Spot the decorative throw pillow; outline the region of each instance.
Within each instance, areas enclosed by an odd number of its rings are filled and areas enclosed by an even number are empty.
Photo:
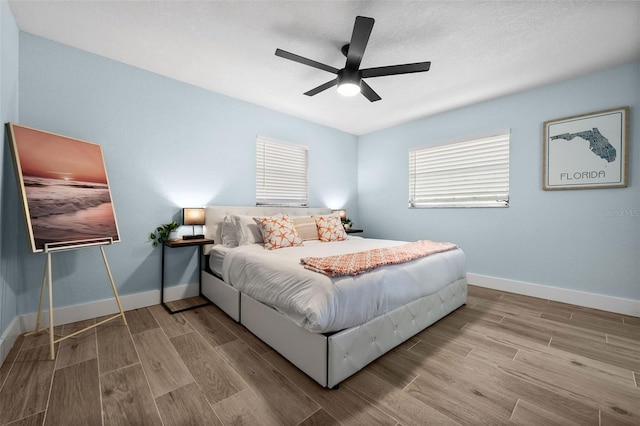
[[[299,246],[303,244],[303,241],[298,234],[293,223],[288,215],[276,215],[278,216],[264,217],[258,217],[254,218],[262,234],[265,248],[270,250],[293,246]]]
[[[316,222],[319,237],[320,241],[326,242],[333,241],[339,241],[346,240],[347,236],[339,216],[313,216]]]
[[[239,245],[244,245],[248,244],[261,243],[263,242],[262,235],[253,217],[246,215],[235,215],[231,217],[235,226],[237,239]]]
[[[294,218],[293,221],[295,228],[299,235],[304,241],[315,240],[319,239],[317,226],[316,222],[311,216],[305,217]]]

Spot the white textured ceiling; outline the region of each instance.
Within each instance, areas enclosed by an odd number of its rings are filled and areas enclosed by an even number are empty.
[[[162,1],[16,1],[9,1],[18,26],[23,31],[214,91],[358,135],[367,133],[411,120],[640,59],[640,2],[634,1]],[[349,41],[357,14],[376,19],[361,68],[425,61],[432,61],[430,72],[366,79],[370,85],[383,99],[372,104],[362,96],[344,98],[332,88],[313,97],[303,96],[304,92],[334,78],[332,74],[277,57],[273,54],[277,47],[338,68],[345,66],[340,47]]]

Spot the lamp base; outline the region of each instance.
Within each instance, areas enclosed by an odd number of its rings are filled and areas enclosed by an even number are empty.
[[[206,237],[202,234],[198,234],[200,235],[183,235],[183,240],[184,240],[202,239]]]

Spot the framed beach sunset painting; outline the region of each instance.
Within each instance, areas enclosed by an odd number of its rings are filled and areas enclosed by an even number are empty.
[[[7,129],[10,136],[13,156],[17,173],[32,252],[42,252],[51,249],[72,248],[104,241],[116,242],[120,241],[106,170],[100,145],[47,132],[7,122]]]

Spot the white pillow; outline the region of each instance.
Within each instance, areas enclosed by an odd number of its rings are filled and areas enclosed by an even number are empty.
[[[236,228],[235,224],[232,221],[231,217],[225,215],[224,221],[220,224],[221,230],[222,244],[229,247],[236,247],[240,244],[238,244]]]
[[[244,215],[235,215],[231,217],[235,226],[237,242],[239,245],[254,244],[263,242],[262,234],[257,224],[252,216]]]

